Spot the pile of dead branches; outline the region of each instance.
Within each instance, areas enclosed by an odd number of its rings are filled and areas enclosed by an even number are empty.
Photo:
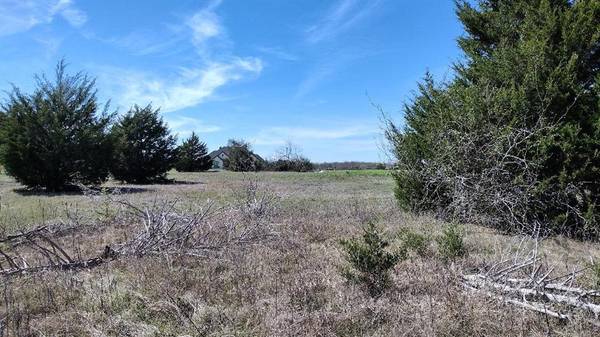
[[[575,269],[567,273],[554,275],[556,268],[548,264],[542,255],[538,253],[539,242],[536,240],[532,249],[528,250],[518,248],[512,256],[508,256],[493,264],[483,271],[478,273],[463,275],[463,286],[470,290],[521,308],[537,312],[562,320],[573,320],[576,316],[583,317],[591,323],[600,326],[600,289],[586,289],[578,285],[577,279],[586,268]]]
[[[180,208],[180,200],[156,199],[151,203],[135,204],[122,198],[114,198],[110,200],[119,210],[114,218],[114,223],[127,228],[129,239],[98,248],[99,254],[89,258],[73,257],[79,255],[74,243],[69,244],[61,243],[60,230],[50,230],[50,226],[41,226],[32,230],[0,238],[0,276],[8,276],[52,270],[72,270],[95,267],[109,261],[123,257],[166,256],[180,256],[205,257],[212,253],[222,251],[228,248],[262,243],[275,236],[271,222],[275,201],[274,196],[251,183],[231,204],[217,208],[214,202],[208,201],[204,206],[194,205],[193,210]],[[72,226],[64,225],[71,230]]]

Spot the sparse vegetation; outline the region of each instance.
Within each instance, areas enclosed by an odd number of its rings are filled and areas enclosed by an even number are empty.
[[[0,176],[0,240],[45,224],[49,231],[47,237],[61,247],[73,259],[101,256],[106,246],[129,255],[93,267],[69,271],[53,270],[2,278],[0,313],[4,317],[4,335],[145,335],[150,336],[212,334],[286,335],[292,329],[306,335],[365,334],[385,336],[486,335],[521,336],[524,330],[530,335],[593,336],[599,331],[586,320],[594,316],[579,314],[565,321],[496,300],[466,289],[461,274],[487,270],[512,256],[515,251],[527,252],[531,244],[520,243],[521,239],[476,226],[464,233],[463,242],[470,252],[454,265],[445,264],[441,254],[418,254],[421,238],[442,236],[443,223],[426,216],[413,216],[396,208],[393,193],[394,181],[390,175],[314,173],[300,174],[280,172],[240,173],[226,171],[206,173],[183,173],[171,171],[168,178],[182,183],[129,186],[110,181],[103,186],[103,193],[92,190],[83,194],[27,194],[18,189],[22,186],[6,176]],[[369,222],[364,219],[376,219],[381,238],[390,244],[383,251],[391,253],[404,250],[415,254],[388,270],[389,288],[374,300],[364,286],[348,287],[338,268],[346,263],[338,239],[355,237],[357,227]],[[547,261],[539,279],[552,269],[549,279],[583,270],[589,276],[588,260],[600,258],[597,244],[560,238],[541,241],[538,249]],[[27,242],[14,245],[5,240],[0,249],[12,257],[16,251],[32,266],[47,259]],[[173,241],[207,204],[207,198],[215,204],[194,230],[193,240],[188,243]],[[135,255],[139,242],[157,242],[156,251],[143,244],[141,258]],[[529,276],[539,265],[530,265],[518,278]],[[531,256],[521,252],[519,264]],[[504,263],[493,270],[501,271],[508,267]],[[45,248],[47,243],[36,238],[36,242]],[[153,236],[153,229],[167,234]],[[2,257],[3,269],[11,268]]]

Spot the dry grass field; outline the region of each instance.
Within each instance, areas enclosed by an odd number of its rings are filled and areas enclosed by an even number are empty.
[[[393,195],[393,179],[383,171],[334,172],[321,173],[269,173],[247,174],[225,172],[171,173],[174,184],[135,186],[107,182],[103,190],[49,195],[25,190],[7,176],[0,176],[0,237],[4,238],[45,225],[49,238],[75,261],[102,255],[106,248],[128,253],[93,267],[61,270],[51,268],[2,276],[0,302],[1,336],[587,336],[600,335],[591,314],[575,314],[568,320],[559,320],[465,288],[462,276],[487,270],[507,256],[515,256],[535,245],[534,241],[464,224],[466,255],[449,261],[439,254],[438,240],[445,225],[430,217],[407,214],[397,209]],[[392,248],[399,243],[400,234],[410,231],[426,238],[424,246],[399,263],[392,272],[392,287],[379,298],[373,299],[357,284],[348,284],[339,271],[346,264],[338,240],[359,235],[364,224],[374,222],[392,242]],[[556,237],[539,242],[539,267],[548,271],[552,277],[582,269],[577,278],[578,286],[593,287],[597,281],[589,265],[600,258],[599,244]],[[166,232],[171,224],[197,224],[196,245],[186,250],[165,240],[141,247],[153,225]],[[20,256],[30,266],[47,264],[58,253],[52,247],[45,257],[27,241],[3,240],[0,249],[11,257]],[[4,270],[10,267],[2,260]]]

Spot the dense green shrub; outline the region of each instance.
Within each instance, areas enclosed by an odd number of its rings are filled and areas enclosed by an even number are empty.
[[[466,254],[466,249],[464,243],[464,233],[461,227],[455,224],[449,224],[444,227],[441,237],[440,235],[437,239],[437,242],[440,255],[447,260],[454,260],[454,259],[462,256]]]
[[[206,144],[200,141],[199,137],[193,132],[192,135],[181,144],[177,149],[177,161],[174,168],[181,172],[194,172],[205,171],[211,168],[213,164],[212,160],[208,154],[208,150]]]
[[[1,161],[7,173],[26,186],[44,188],[50,191],[63,190],[74,184],[95,185],[102,183],[108,175],[112,146],[107,130],[112,116],[107,113],[107,105],[100,113],[96,96],[95,81],[82,73],[72,75],[66,74],[66,65],[62,60],[56,67],[54,82],[43,76],[37,77],[36,90],[31,94],[25,94],[15,87],[10,94],[7,103],[2,106],[2,114],[0,128],[0,153]]]
[[[408,252],[410,251],[414,252],[418,255],[422,256],[426,254],[428,242],[429,241],[428,237],[422,234],[418,233],[406,228],[401,231],[398,236],[402,248]]]
[[[343,270],[343,275],[347,280],[363,286],[372,297],[378,297],[390,286],[390,272],[398,262],[406,257],[406,250],[401,250],[398,252],[389,252],[385,249],[391,244],[382,235],[378,229],[374,224],[371,223],[364,227],[362,237],[339,241],[345,253],[345,257],[351,267]]]
[[[113,127],[111,131],[115,146],[115,153],[111,170],[112,175],[119,180],[131,183],[146,183],[166,180],[166,172],[173,167],[176,157],[175,143],[176,139],[171,135],[167,126],[160,117],[158,109],[154,110],[150,104],[143,108],[136,105],[123,116],[119,120]]]
[[[397,198],[403,207],[417,211],[433,211],[448,219],[463,222],[477,222],[505,230],[533,232],[537,229],[578,236],[598,234],[600,228],[598,207],[600,203],[600,22],[600,2],[593,0],[537,0],[513,1],[479,0],[476,5],[466,1],[458,1],[457,14],[467,33],[457,41],[464,54],[464,60],[456,64],[453,78],[445,83],[435,83],[429,74],[419,86],[417,95],[405,107],[405,126],[401,128],[390,122],[386,134],[392,144],[398,161],[395,172]]]
[[[263,169],[263,160],[255,155],[252,151],[250,144],[242,140],[237,140],[231,139],[228,143],[229,152],[227,160],[224,161],[224,168],[231,171],[240,172],[258,171]]]

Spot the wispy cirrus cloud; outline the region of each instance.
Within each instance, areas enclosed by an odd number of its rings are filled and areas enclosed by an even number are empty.
[[[273,56],[282,60],[287,61],[298,61],[300,58],[296,55],[289,52],[285,50],[280,47],[270,47],[260,46],[255,49],[262,53]]]
[[[58,16],[62,17],[71,25],[78,28],[87,22],[87,15],[75,6],[72,0],[2,0],[0,3],[0,36],[24,32],[38,25],[49,24]]]
[[[124,35],[106,38],[96,36],[92,33],[86,32],[85,36],[90,39],[94,39],[126,50],[135,55],[144,56],[162,53],[171,53],[177,50],[176,46],[185,40],[187,36],[178,32],[179,28],[168,27],[168,31],[164,34],[157,34],[156,30],[145,30],[143,29],[132,31]]]
[[[336,73],[343,71],[356,61],[377,53],[372,51],[357,50],[353,48],[342,48],[330,53],[325,54],[326,56],[316,62],[307,72],[303,80],[299,83],[294,96],[294,100],[298,100],[303,98],[315,90],[323,83],[334,77]]]
[[[141,104],[152,103],[155,107],[160,107],[162,112],[171,112],[198,105],[204,102],[212,96],[216,90],[232,81],[239,80],[250,74],[259,74],[263,68],[261,60],[254,58],[235,58],[226,62],[214,62],[198,68],[182,68],[170,78],[164,78],[155,74],[144,72],[139,72],[116,68],[105,68],[101,70],[100,80],[107,82],[117,81],[115,87],[111,90],[121,108],[126,108],[134,104]]]
[[[190,136],[194,132],[202,134],[205,133],[211,133],[220,131],[222,128],[216,125],[211,125],[206,123],[200,119],[186,116],[167,116],[166,120],[173,133],[177,134],[181,138]]]
[[[261,73],[263,68],[263,61],[256,57],[242,57],[233,54],[231,50],[232,42],[228,39],[226,29],[216,11],[221,1],[212,1],[206,6],[184,20],[177,30],[181,43],[193,46],[198,57],[192,65],[180,66],[169,76],[160,75],[154,72],[144,71],[137,71],[107,67],[101,73],[100,78],[106,83],[115,83],[112,91],[117,99],[118,104],[122,106],[129,106],[133,104],[144,104],[151,102],[166,112],[176,111],[201,104],[212,97],[218,89],[232,82],[255,76]],[[218,55],[213,55],[213,50],[219,50]]]
[[[382,0],[338,0],[327,12],[320,20],[306,29],[306,41],[310,43],[316,43],[333,38],[348,30],[372,14],[377,7],[382,3]]]

